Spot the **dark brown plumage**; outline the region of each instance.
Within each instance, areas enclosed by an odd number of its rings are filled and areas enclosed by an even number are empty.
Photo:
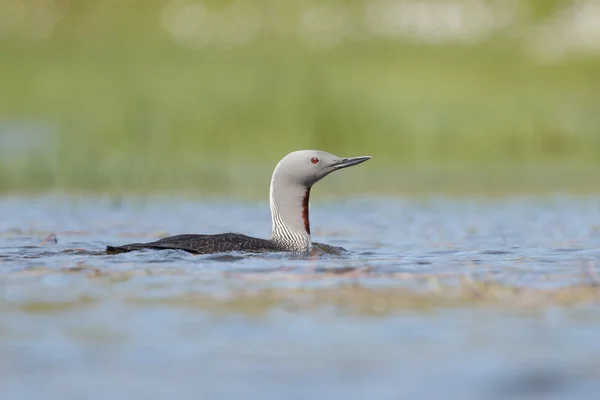
[[[197,254],[208,254],[224,252],[238,251],[258,253],[267,252],[282,252],[287,250],[273,241],[249,236],[237,233],[225,233],[212,235],[198,234],[186,234],[173,236],[165,238],[152,242],[127,244],[120,246],[107,246],[107,253],[120,253],[143,249],[178,249]]]
[[[209,254],[234,251],[257,253],[278,252],[286,252],[289,251],[271,240],[261,239],[237,233],[224,233],[222,234],[207,235],[199,234],[186,234],[173,236],[146,243],[135,243],[118,246],[107,246],[106,250],[108,254],[116,254],[145,249],[164,250],[170,249],[175,250],[182,250],[194,254]],[[313,242],[313,254],[330,254],[339,255],[347,251],[343,247],[333,246],[321,243]]]

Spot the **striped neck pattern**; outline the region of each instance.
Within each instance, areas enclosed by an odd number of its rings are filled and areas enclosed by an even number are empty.
[[[304,195],[293,199],[291,203],[280,204],[277,200],[272,186],[270,196],[270,203],[272,218],[272,240],[285,249],[291,252],[298,253],[309,253],[312,247],[308,206],[309,202],[310,188],[304,190]]]

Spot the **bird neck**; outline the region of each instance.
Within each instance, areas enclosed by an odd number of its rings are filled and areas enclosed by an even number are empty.
[[[272,218],[272,240],[279,244],[290,251],[302,253],[309,252],[311,248],[311,236],[310,231],[309,208],[310,187],[307,188],[301,185],[289,184],[284,185],[280,183],[278,177],[275,173],[271,182],[270,195],[270,203]]]

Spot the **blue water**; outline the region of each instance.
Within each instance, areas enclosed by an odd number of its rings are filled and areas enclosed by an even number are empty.
[[[277,254],[262,256],[240,254],[196,256],[174,251],[102,255],[104,245],[146,241],[172,234],[236,231],[265,238],[271,231],[268,203],[225,199],[197,200],[163,197],[113,199],[100,197],[8,197],[0,198],[0,390],[3,399],[262,398],[425,398],[430,399],[595,398],[600,389],[600,295],[578,305],[552,298],[543,302],[515,294],[485,304],[445,302],[436,294],[467,279],[554,293],[578,285],[594,285],[600,257],[600,204],[595,197],[514,197],[494,200],[433,198],[422,199],[362,197],[337,203],[338,199],[314,201],[310,207],[314,240],[347,248],[347,256],[304,259]],[[411,292],[432,299],[430,303],[412,302]],[[43,239],[54,233],[58,242]]]

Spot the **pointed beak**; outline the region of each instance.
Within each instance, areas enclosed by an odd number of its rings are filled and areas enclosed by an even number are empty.
[[[371,159],[371,156],[362,156],[360,157],[345,158],[339,160],[330,166],[334,169],[335,170],[336,170],[352,166],[357,165]]]

